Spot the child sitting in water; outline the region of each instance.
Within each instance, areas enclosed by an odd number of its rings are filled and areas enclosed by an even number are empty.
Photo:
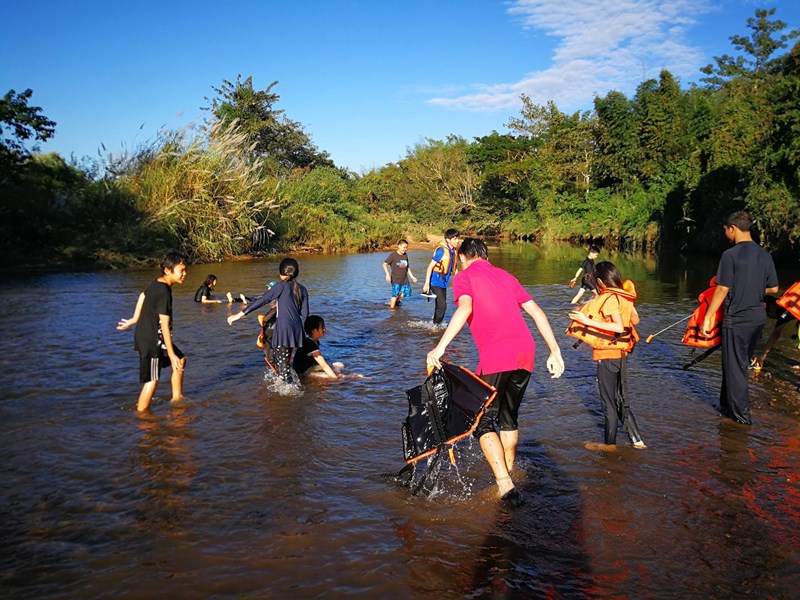
[[[213,299],[213,291],[216,286],[218,281],[216,275],[212,274],[209,274],[202,285],[198,289],[195,294],[194,299],[195,302],[206,304],[211,303],[218,304],[224,302],[220,299]],[[227,295],[228,303],[240,302],[247,304],[249,300],[241,293],[238,298],[234,298],[232,294],[228,291]]]
[[[336,379],[338,376],[327,362],[321,353],[318,340],[324,336],[326,331],[324,319],[316,315],[310,315],[304,322],[305,337],[302,347],[295,353],[292,366],[295,371],[298,375],[308,372],[315,371],[322,371],[329,378]]]

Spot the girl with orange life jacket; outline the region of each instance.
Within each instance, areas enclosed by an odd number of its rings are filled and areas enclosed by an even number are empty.
[[[708,307],[716,287],[716,277],[712,277],[709,283],[710,287],[701,293],[698,297],[699,305],[695,310],[688,323],[686,331],[682,339],[682,343],[692,347],[705,348],[710,348],[719,345],[722,340],[722,325],[724,308],[722,307],[716,312],[711,330],[708,334],[704,333],[702,329],[703,322],[706,316]]]
[[[635,448],[646,448],[629,404],[627,385],[627,357],[640,337],[634,327],[640,320],[633,303],[637,297],[634,284],[628,280],[623,283],[620,273],[613,263],[604,260],[595,266],[595,277],[600,295],[580,309],[569,313],[573,321],[567,329],[567,334],[589,344],[593,349],[593,358],[597,363],[597,379],[604,417],[604,444],[586,442],[586,448],[592,450],[615,450],[618,421],[629,435]]]

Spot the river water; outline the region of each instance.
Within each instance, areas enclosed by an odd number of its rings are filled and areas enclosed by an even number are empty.
[[[299,392],[275,389],[256,344],[257,326],[254,316],[227,326],[228,305],[199,306],[191,298],[209,271],[219,276],[218,292],[258,294],[276,274],[278,259],[191,266],[185,285],[174,287],[175,339],[188,357],[184,403],[169,404],[169,384],[162,382],[148,414],[137,416],[138,362],[130,332],[115,331],[118,318],[131,316],[138,292],[158,274],[151,270],[47,274],[7,277],[0,291],[0,327],[8,349],[0,359],[6,380],[1,402],[0,589],[4,598],[126,598],[173,597],[320,598],[487,598],[796,597],[800,576],[800,394],[797,390],[797,348],[786,335],[751,385],[752,428],[726,423],[715,412],[720,381],[718,353],[686,372],[690,349],[680,345],[681,325],[638,347],[629,362],[632,403],[648,450],[638,451],[622,438],[618,453],[587,452],[582,443],[602,439],[602,421],[590,353],[563,336],[572,292],[565,284],[585,256],[577,247],[506,244],[489,249],[493,263],[514,273],[548,315],[561,343],[567,369],[561,380],[548,379],[542,338],[535,373],[522,408],[516,481],[528,504],[515,510],[501,507],[477,443],[468,440],[458,445],[456,466],[446,465],[432,495],[414,495],[385,476],[403,467],[400,426],[408,410],[404,391],[424,381],[424,358],[440,335],[426,326],[434,305],[415,295],[391,314],[381,264],[388,252],[345,256],[300,256],[301,280],[309,289],[312,310],[328,321],[322,353],[355,377],[335,382],[307,381]],[[603,254],[638,284],[642,338],[691,312],[715,268],[715,262]],[[478,358],[466,328],[451,346],[445,358],[473,369]],[[412,271],[424,276],[429,252],[410,252]],[[780,273],[782,288],[799,278],[796,273]]]

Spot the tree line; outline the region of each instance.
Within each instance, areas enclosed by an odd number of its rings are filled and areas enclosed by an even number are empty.
[[[520,114],[505,124],[509,133],[492,132],[469,141],[455,134],[443,140],[427,139],[408,149],[403,159],[362,175],[337,167],[326,151],[318,149],[302,126],[278,107],[277,81],[259,91],[249,77],[223,82],[206,101],[207,121],[189,128],[160,132],[154,139],[125,154],[103,154],[98,160],[68,161],[56,153],[39,154],[28,143],[47,141],[57,126],[31,104],[32,90],[10,91],[0,100],[0,237],[5,265],[47,263],[125,265],[152,258],[169,248],[180,249],[199,262],[292,248],[346,253],[382,248],[402,237],[419,238],[452,226],[477,235],[602,243],[606,246],[650,251],[678,249],[687,253],[716,253],[725,245],[719,227],[725,212],[746,206],[756,218],[760,240],[780,262],[800,257],[800,43],[788,46],[800,33],[774,17],[775,10],[758,10],[747,22],[748,34],[730,36],[736,54],[717,57],[702,70],[701,83],[683,87],[668,70],[640,84],[631,98],[616,90],[595,98],[592,109],[566,114],[552,101],[541,105],[522,95]]]

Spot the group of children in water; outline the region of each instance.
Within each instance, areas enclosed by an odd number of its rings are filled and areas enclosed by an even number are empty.
[[[432,322],[440,324],[446,308],[446,290],[452,278],[457,309],[435,349],[428,354],[428,365],[435,368],[449,343],[465,324],[469,324],[480,358],[476,374],[498,390],[497,400],[477,429],[481,445],[495,475],[502,496],[514,499],[510,477],[517,437],[517,413],[533,367],[534,340],[520,315],[521,309],[532,317],[551,351],[547,366],[553,377],[559,377],[564,369],[561,353],[546,316],[512,274],[490,265],[486,243],[474,238],[461,239],[458,232],[450,228],[436,248],[426,271],[423,294],[437,299]],[[605,261],[595,264],[600,250],[594,245],[568,286],[574,287],[580,277],[581,287],[571,303],[576,304],[587,291],[593,298],[569,313],[572,322],[565,333],[592,347],[604,420],[604,443],[586,442],[587,449],[609,451],[615,450],[618,426],[629,435],[634,448],[646,448],[630,405],[627,387],[627,358],[639,338],[635,327],[640,321],[634,303],[638,297],[633,282],[623,279],[615,264]],[[297,281],[300,271],[297,260],[285,257],[279,265],[279,280],[270,283],[268,291],[256,299],[227,294],[229,303],[241,302],[242,309],[226,318],[229,325],[263,308],[268,313],[260,316],[263,326],[265,357],[282,381],[292,382],[292,370],[299,374],[315,368],[329,378],[340,377],[320,353],[319,340],[326,334],[323,317],[309,314],[308,290]],[[123,330],[136,324],[135,347],[140,352],[140,379],[143,386],[136,409],[147,410],[163,367],[172,366],[172,400],[182,399],[182,379],[186,358],[172,341],[172,285],[184,282],[187,259],[172,253],[161,262],[162,275],[140,294],[133,317],[119,321],[118,329]],[[390,308],[395,309],[412,293],[409,280],[418,281],[409,267],[407,240],[402,240],[381,265],[391,289]],[[773,266],[754,248],[761,271],[748,286],[761,293],[778,290]],[[197,303],[222,302],[212,297],[217,278],[210,274],[194,295]],[[737,244],[752,241],[741,233],[749,228],[749,220],[739,217],[725,224],[726,232],[735,231]],[[723,372],[722,412],[727,408],[724,397],[729,368]],[[732,286],[727,267],[722,260],[719,274]],[[500,435],[490,436],[499,426]],[[751,250],[745,243],[740,249]]]

